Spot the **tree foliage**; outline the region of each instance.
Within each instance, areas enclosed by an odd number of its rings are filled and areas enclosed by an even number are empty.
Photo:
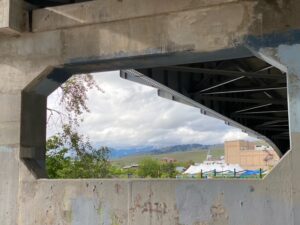
[[[141,177],[147,177],[156,178],[160,177],[160,165],[158,161],[158,160],[150,158],[146,158],[142,160],[139,165],[138,175]]]
[[[86,112],[90,112],[87,104],[88,100],[87,94],[89,90],[94,89],[104,92],[98,85],[93,78],[92,74],[83,74],[81,75],[76,75],[72,77],[61,86],[61,90],[60,105],[62,105],[64,109],[67,113],[67,121],[69,126],[73,128],[77,126],[78,127],[83,120],[82,114]]]
[[[151,157],[143,159],[141,162],[140,161],[138,172],[137,172],[139,177],[146,178],[146,177],[153,178],[175,178],[177,174],[176,169],[176,165],[172,163],[164,163],[160,162],[156,159],[150,158]]]
[[[176,167],[177,166],[173,163],[163,163],[161,166],[161,177],[164,178],[175,178],[177,174]]]
[[[98,149],[93,148],[88,138],[78,131],[80,124],[84,120],[83,115],[86,112],[90,112],[87,103],[88,98],[87,95],[88,90],[93,89],[101,90],[90,74],[86,74],[72,77],[60,87],[61,96],[60,97],[59,103],[62,107],[62,111],[58,111],[53,109],[48,109],[50,113],[49,112],[50,120],[54,112],[58,114],[60,118],[61,131],[50,137],[47,141],[47,156],[46,160],[47,170],[49,178],[99,178],[108,177],[109,171],[109,160],[108,162],[109,150],[107,147],[102,147]]]
[[[77,155],[75,151],[75,155],[72,155],[72,150],[64,145],[64,141],[62,139],[59,135],[53,135],[47,142],[47,158],[46,162],[47,170],[49,178],[106,178],[110,176],[110,164],[108,159],[109,155],[109,149],[106,147],[102,147],[98,149],[91,148],[90,151],[84,152],[84,154]]]

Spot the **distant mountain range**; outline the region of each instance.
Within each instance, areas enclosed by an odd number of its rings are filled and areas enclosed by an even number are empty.
[[[200,151],[218,148],[223,148],[223,144],[206,145],[198,144],[185,144],[183,145],[177,145],[158,148],[160,147],[150,146],[136,147],[126,148],[122,149],[122,148],[118,149],[110,148],[110,159],[118,159],[130,156],[141,155],[155,155],[172,153],[179,152],[191,151],[195,151],[199,150]]]

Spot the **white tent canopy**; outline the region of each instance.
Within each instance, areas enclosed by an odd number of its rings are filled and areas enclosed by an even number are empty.
[[[183,173],[186,174],[200,174],[202,170],[202,173],[205,173],[213,171],[220,172],[240,172],[244,170],[245,169],[241,168],[238,164],[222,164],[224,165],[216,164],[202,164],[195,166],[196,165],[192,165]]]

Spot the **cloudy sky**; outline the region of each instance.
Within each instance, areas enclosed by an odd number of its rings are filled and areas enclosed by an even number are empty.
[[[90,108],[91,112],[84,115],[85,119],[81,127],[81,131],[85,134],[89,136],[92,142],[96,142],[101,145],[117,148],[122,148],[136,146],[167,146],[171,145],[196,143],[205,144],[212,144],[221,143],[225,140],[241,138],[250,138],[239,130],[226,125],[222,121],[202,115],[199,109],[164,99],[157,96],[157,90],[153,88],[145,86],[125,80],[119,77],[119,71],[94,74],[95,79],[104,92],[93,90],[88,93],[89,99],[88,105]],[[48,100],[48,106],[52,108],[58,108],[57,101],[57,93],[53,93]],[[57,129],[52,126],[48,131],[48,136],[54,133]]]

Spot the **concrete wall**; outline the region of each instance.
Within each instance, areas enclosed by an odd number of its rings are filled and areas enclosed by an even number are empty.
[[[51,8],[43,12],[34,13],[33,21],[35,33],[23,33],[18,37],[0,37],[0,162],[0,213],[1,225],[75,225],[84,224],[99,225],[138,224],[212,225],[266,225],[299,224],[300,219],[293,212],[299,210],[299,179],[297,162],[300,158],[297,150],[300,146],[297,140],[298,128],[293,130],[293,149],[264,181],[252,180],[209,180],[205,181],[173,180],[51,180],[39,179],[43,168],[45,126],[44,121],[46,96],[73,73],[144,67],[221,59],[246,56],[251,52],[245,49],[248,43],[255,45],[269,43],[266,39],[256,39],[272,33],[277,32],[279,38],[271,42],[289,43],[299,41],[291,34],[284,36],[287,27],[292,27],[294,31],[298,29],[300,21],[298,15],[300,4],[292,0],[285,4],[280,1],[188,1],[190,5],[184,5],[183,1],[169,2],[162,6],[156,1],[144,1],[138,4],[134,1],[103,1],[96,8],[89,8],[87,3],[81,4],[76,8]],[[78,14],[81,6],[94,14],[103,16],[88,18],[89,13]],[[144,9],[140,15],[135,16],[135,7]],[[293,119],[297,120],[298,108],[293,108]],[[6,1],[2,1],[2,8],[6,9]],[[6,18],[6,12],[0,14],[0,18]],[[71,18],[77,22],[65,22]],[[47,24],[47,18],[53,22]]]
[[[24,194],[20,200],[20,225],[42,224],[47,225],[53,224],[72,225],[86,224],[93,225],[121,225],[125,224],[136,225],[144,224],[148,225],[152,224],[189,225],[271,225],[293,224],[291,214],[292,207],[291,202],[291,189],[290,176],[287,172],[290,168],[291,155],[289,153],[276,169],[263,181],[257,180],[152,180],[41,180],[34,182],[26,182],[22,184]],[[37,206],[39,210],[31,210]]]

